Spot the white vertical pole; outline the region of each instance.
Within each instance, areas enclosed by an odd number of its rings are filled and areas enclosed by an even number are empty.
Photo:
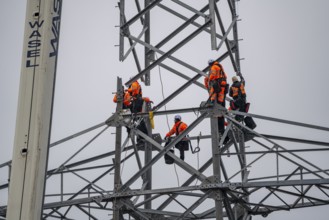
[[[34,220],[41,219],[44,195],[45,183],[45,178],[47,167],[48,151],[51,123],[57,57],[61,14],[62,0],[27,0],[27,7],[22,64],[20,83],[18,105],[12,163],[12,169],[9,188],[9,196],[7,214],[7,219],[23,220]]]

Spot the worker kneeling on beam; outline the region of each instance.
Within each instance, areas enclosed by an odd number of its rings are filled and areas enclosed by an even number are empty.
[[[171,136],[176,133],[176,137],[183,132],[187,128],[187,124],[181,121],[181,117],[180,115],[176,115],[174,118],[175,123],[170,131],[166,134],[165,139],[166,140]],[[174,146],[178,149],[179,149],[180,153],[180,159],[184,160],[185,157],[184,152],[184,151],[188,151],[189,149],[188,141],[186,137],[185,137]]]

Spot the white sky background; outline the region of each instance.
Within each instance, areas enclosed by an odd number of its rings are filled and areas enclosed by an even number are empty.
[[[248,100],[252,103],[251,109],[252,113],[329,127],[327,83],[329,79],[327,68],[329,45],[327,41],[329,38],[328,15],[329,2],[325,0],[312,1],[282,0],[271,1],[257,0],[239,2],[239,13],[242,20],[239,24],[240,50],[240,56],[246,59],[241,63],[243,75],[247,81]],[[108,118],[116,107],[112,102],[113,93],[116,89],[116,76],[122,77],[124,82],[137,73],[132,57],[122,64],[118,60],[118,47],[114,47],[118,42],[118,29],[113,26],[119,25],[118,10],[115,6],[117,1],[103,0],[66,0],[63,4],[58,66],[52,136],[52,142],[99,123]],[[1,106],[0,123],[0,164],[11,159],[14,136],[16,111],[21,63],[26,0],[3,0],[0,3],[0,25],[1,29],[0,42],[0,100]],[[324,141],[328,141],[328,135],[323,132],[307,133],[302,129],[286,130],[276,123],[270,126],[258,121],[258,130],[265,133]],[[177,53],[177,57],[189,61],[201,70],[205,67],[208,59],[217,57],[215,52],[204,54],[205,47],[210,47],[210,37],[206,37],[197,50],[187,52],[183,49]],[[270,214],[266,219],[309,219],[315,217],[319,220],[327,219],[327,207],[321,207]],[[167,106],[170,109],[196,106],[207,97],[207,93],[193,85]],[[157,105],[162,99],[159,80],[159,72],[156,67],[152,72],[151,80],[152,87],[143,87],[144,95],[150,97]],[[185,82],[161,69],[164,84],[165,95],[169,95]],[[108,135],[101,143],[108,148],[93,148],[95,155],[114,147],[114,135]],[[155,132],[163,135],[168,131],[164,119],[156,119]],[[159,37],[165,30],[165,24],[152,28],[154,38]],[[310,159],[319,158],[317,164],[328,165],[327,159],[318,154],[308,155]],[[195,116],[191,114],[182,117],[188,124],[195,120]],[[189,152],[186,156],[187,162],[196,163]],[[153,22],[161,22],[165,17],[155,17]],[[228,67],[226,71],[230,78],[234,74]],[[190,71],[182,72],[189,76],[196,75]],[[50,168],[54,161],[62,158],[50,159]],[[169,116],[170,127],[173,123],[172,116]],[[228,58],[223,67],[229,66]],[[193,135],[197,135],[200,129],[196,129]],[[162,48],[166,51],[171,46]],[[65,153],[72,149],[65,148]],[[252,219],[263,219],[257,216]],[[168,171],[173,173],[171,166]],[[63,153],[63,147],[58,149]],[[152,176],[157,179],[157,173]],[[78,149],[78,145],[73,148]]]

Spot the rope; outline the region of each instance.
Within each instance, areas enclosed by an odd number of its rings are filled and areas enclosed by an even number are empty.
[[[161,70],[160,66],[158,64],[159,76],[161,85],[162,97],[164,101],[165,98],[163,84]],[[176,167],[175,162],[174,164],[174,168],[177,180],[178,187],[179,186],[180,186],[178,173]],[[168,114],[166,114],[166,118],[168,130],[170,130],[169,122],[168,118]],[[164,105],[165,111],[167,111],[166,104]],[[158,59],[157,54],[155,54],[156,59]]]
[[[165,98],[163,86],[162,76],[160,66],[158,66],[159,74],[160,81],[161,85],[161,89],[163,101]],[[166,114],[166,118],[168,129],[170,130],[169,122],[168,118],[168,114]],[[166,111],[167,111],[166,107],[166,103],[164,106],[165,110]],[[156,59],[158,59],[157,55],[155,53]]]
[[[197,153],[197,170],[199,170],[199,150]],[[197,139],[197,147],[199,147],[200,138],[202,134],[200,131],[198,138]],[[198,181],[198,179],[196,179],[195,187],[197,185]]]

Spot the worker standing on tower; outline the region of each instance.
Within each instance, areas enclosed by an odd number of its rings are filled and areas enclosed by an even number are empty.
[[[211,59],[208,62],[208,63],[210,67],[208,76],[204,78],[204,84],[208,90],[209,92],[209,99],[211,104],[215,104],[214,103],[216,99],[218,103],[224,107],[225,107],[225,96],[227,93],[227,83],[226,79],[227,77],[222,65],[216,61]]]
[[[225,107],[225,97],[228,91],[228,87],[227,80],[226,82],[227,77],[222,65],[216,61],[212,59],[211,58],[208,62],[209,66],[209,72],[208,76],[204,78],[204,84],[208,90],[209,94],[209,99],[210,103],[208,103],[212,106],[216,100],[221,106]],[[225,125],[224,127],[225,122],[224,117],[218,117],[218,126],[219,134],[223,134],[225,129]]]
[[[180,115],[176,115],[174,118],[175,123],[170,131],[166,134],[165,138],[166,140],[171,136],[176,133],[176,137],[183,132],[187,128],[187,124],[181,121],[181,117]],[[180,153],[180,159],[184,160],[185,157],[184,152],[185,150],[186,152],[189,148],[187,139],[185,137],[174,146],[178,149],[179,149]]]
[[[239,81],[237,76],[233,76],[232,79],[232,85],[229,90],[229,96],[233,98],[234,99],[230,101],[230,109],[233,110],[238,110],[242,112],[246,112],[246,97],[245,86],[245,82],[244,78],[240,75],[241,81]],[[236,119],[239,121],[241,121],[243,120],[243,116],[237,115]]]
[[[132,102],[131,111],[133,113],[137,113],[142,111],[143,102],[142,93],[142,89],[138,81],[134,81],[130,86],[128,89],[129,94],[130,92]]]
[[[138,81],[134,81],[130,86],[128,89],[128,91],[131,97],[131,104],[130,108],[132,113],[139,113],[145,111],[143,108],[144,103],[154,103],[147,97],[142,97],[142,89]],[[141,131],[146,134],[148,134],[147,128],[144,120],[139,120],[141,118],[135,118],[135,120],[138,120],[140,121],[138,127],[137,125],[137,129]],[[139,145],[143,143],[144,138],[140,137],[142,136],[137,135],[137,145]]]
[[[233,76],[232,79],[233,84],[230,88],[229,92],[229,96],[230,96],[234,99],[230,101],[230,105],[229,110],[235,110],[243,112],[248,113],[250,104],[251,103],[247,103],[246,97],[245,86],[245,81],[242,75],[241,74],[239,75],[241,79],[240,82],[237,77],[238,76]],[[256,124],[251,116],[247,116],[245,117],[242,115],[237,115],[236,114],[235,119],[240,122],[244,121],[246,126],[250,128],[251,129],[255,129],[257,125]]]

